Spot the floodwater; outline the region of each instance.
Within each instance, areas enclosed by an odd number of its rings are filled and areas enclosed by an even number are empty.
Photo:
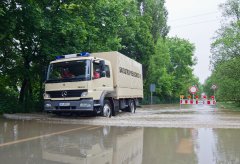
[[[193,164],[197,163],[202,164],[235,164],[240,163],[240,144],[239,140],[240,134],[240,129],[202,128],[175,128],[123,127],[88,125],[78,125],[58,123],[49,123],[38,121],[17,121],[4,119],[0,119],[0,163],[8,164],[12,164],[16,163],[21,164],[86,164],[123,164],[127,163],[138,164]]]

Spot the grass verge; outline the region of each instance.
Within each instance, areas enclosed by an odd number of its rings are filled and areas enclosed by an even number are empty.
[[[217,105],[219,108],[226,109],[234,111],[240,111],[240,105],[238,103],[230,101],[226,102],[217,102]]]

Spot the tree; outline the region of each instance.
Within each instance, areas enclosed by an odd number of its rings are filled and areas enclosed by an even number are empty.
[[[174,92],[173,93],[174,97],[179,97],[179,94],[183,94],[187,91],[189,86],[196,85],[197,82],[198,84],[198,80],[194,77],[193,72],[192,66],[196,64],[196,59],[193,58],[194,54],[195,46],[187,40],[174,37],[175,38],[169,38],[168,37],[167,42],[169,49],[170,57],[171,61],[170,72],[172,72],[172,76],[174,77],[173,82],[173,88]]]
[[[72,9],[66,8],[64,3],[59,1],[53,1],[49,2],[43,1],[22,1],[15,0],[11,1],[5,1],[1,3],[4,13],[0,19],[2,24],[1,28],[2,34],[0,39],[2,44],[0,45],[1,63],[0,62],[1,68],[2,78],[8,79],[9,83],[6,84],[5,88],[12,89],[18,94],[18,99],[19,105],[24,105],[24,110],[27,111],[32,108],[34,103],[39,102],[42,96],[42,85],[43,79],[42,77],[44,66],[52,58],[50,54],[54,55],[56,54],[76,52],[77,49],[79,49],[81,44],[84,40],[84,30],[80,29],[81,21],[81,17],[70,17],[69,13],[70,13]]]
[[[212,52],[211,62],[213,65],[213,67],[217,65],[217,64],[228,60],[240,56],[240,21],[233,23],[231,25],[224,27],[217,31],[217,36],[214,41],[211,45],[211,54]]]
[[[141,0],[142,10],[142,15],[146,17],[150,20],[149,25],[151,31],[150,31],[153,37],[155,43],[157,42],[159,37],[161,37],[165,38],[167,35],[169,31],[169,26],[167,26],[167,19],[168,13],[164,5],[165,1],[163,0],[143,0],[142,2]]]
[[[162,100],[166,100],[170,98],[172,96],[173,90],[172,88],[173,80],[172,74],[169,72],[170,62],[170,56],[168,47],[166,43],[163,39],[159,38],[155,48],[155,52],[154,55],[151,56],[149,60],[148,75],[148,81],[147,86],[150,86],[151,82],[152,83],[156,84],[156,95]]]
[[[156,80],[159,84],[158,93],[162,98],[173,96],[172,86],[176,87],[174,81],[177,74],[173,62],[178,62],[171,59],[176,55],[174,51],[176,47],[167,44],[181,44],[175,42],[165,41],[169,28],[167,25],[167,11],[164,5],[164,0],[124,0],[120,1],[116,0],[101,0],[91,1],[69,0],[65,1],[47,0],[24,0],[2,0],[0,4],[0,76],[0,97],[9,98],[14,102],[18,102],[17,106],[23,111],[28,111],[34,108],[40,109],[43,91],[44,73],[49,62],[57,55],[76,53],[86,51],[90,52],[105,51],[110,51],[114,50],[119,51],[143,64],[144,82],[144,89],[147,93],[149,83]],[[150,71],[153,71],[153,77],[146,78]],[[186,67],[190,73],[190,76],[192,70]],[[160,67],[156,61],[162,64]],[[6,97],[1,95],[9,95]]]
[[[219,99],[224,100],[229,100],[237,102],[240,106],[240,78],[239,80],[240,74],[240,59],[239,57],[227,61],[223,63],[218,65],[213,75],[214,79],[218,84],[218,90],[217,95]]]
[[[212,57],[211,58],[211,62],[213,66],[213,72],[210,78],[208,78],[218,85],[217,98],[226,101],[234,101],[240,104],[239,90],[240,82],[239,75],[240,63],[239,65],[240,57],[240,23],[239,19],[240,13],[240,0],[229,0],[220,6],[223,11],[223,16],[228,19],[227,24],[223,24],[223,25],[217,32],[217,36],[213,39],[215,39],[211,46]],[[209,84],[204,84],[207,85]]]
[[[225,3],[221,4],[220,3],[220,7],[222,10],[222,15],[226,18],[232,18],[234,22],[235,22],[240,20],[240,0],[227,0]]]
[[[214,92],[212,88],[211,90],[211,88],[213,84],[217,85],[214,79],[213,80],[213,76],[211,76],[207,78],[204,83],[203,88],[204,93],[209,96],[214,95]]]
[[[227,2],[220,5],[220,7],[222,10],[223,19],[224,18],[228,20],[224,21],[228,23],[222,23],[222,27],[217,31],[217,35],[214,37],[214,41],[211,46],[211,51],[212,55],[211,60],[213,67],[217,65],[219,63],[223,62],[240,55],[240,26],[240,19],[239,21],[240,15],[240,1],[238,0],[228,0]]]

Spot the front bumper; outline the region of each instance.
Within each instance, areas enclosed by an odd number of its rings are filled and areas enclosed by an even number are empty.
[[[45,100],[44,103],[44,110],[50,112],[58,112],[63,111],[61,112],[72,111],[94,111],[94,103],[93,99],[83,99],[79,100]]]

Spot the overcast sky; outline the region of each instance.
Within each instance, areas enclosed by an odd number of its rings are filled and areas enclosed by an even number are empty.
[[[186,39],[195,44],[196,49],[195,54],[198,60],[198,64],[194,68],[194,73],[199,79],[202,84],[211,73],[209,69],[210,59],[209,60],[210,52],[210,46],[212,39],[215,35],[215,31],[220,28],[221,12],[219,8],[219,4],[227,1],[225,0],[166,0],[166,7],[169,13],[168,18],[168,25],[171,26],[169,36],[175,36]]]

